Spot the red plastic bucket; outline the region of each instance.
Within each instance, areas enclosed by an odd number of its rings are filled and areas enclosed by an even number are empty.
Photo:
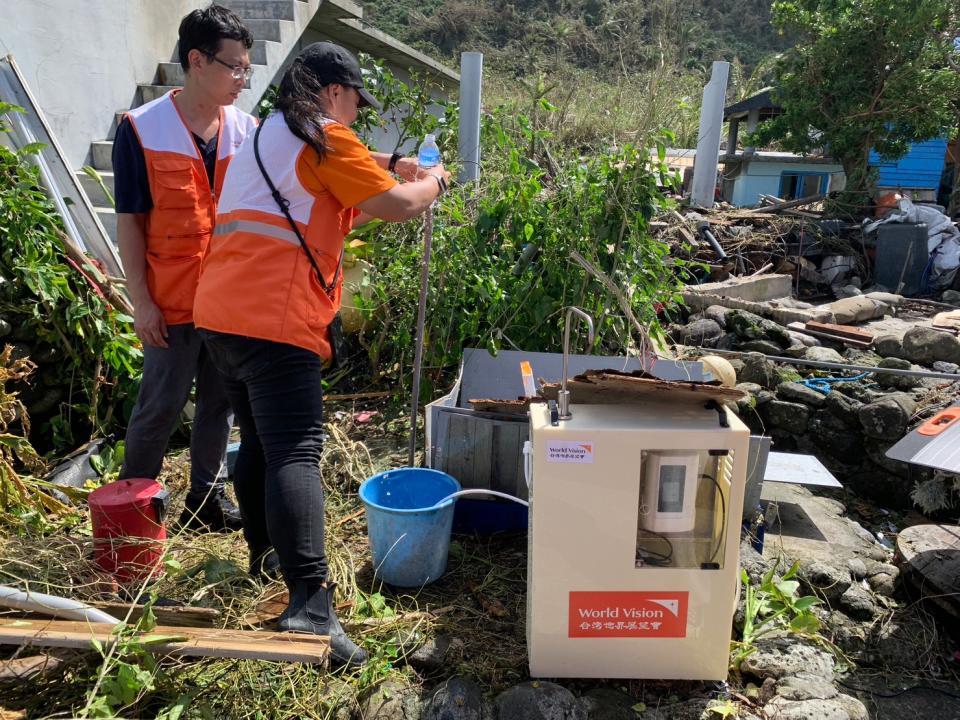
[[[88,497],[94,539],[94,558],[99,567],[111,574],[121,583],[135,582],[145,578],[159,566],[163,556],[163,541],[167,538],[163,520],[170,494],[155,480],[143,478],[118,480],[95,490]]]

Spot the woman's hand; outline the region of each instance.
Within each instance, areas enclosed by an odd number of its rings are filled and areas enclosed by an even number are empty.
[[[416,181],[419,168],[417,157],[401,157],[396,163],[394,171],[399,177],[408,182]]]

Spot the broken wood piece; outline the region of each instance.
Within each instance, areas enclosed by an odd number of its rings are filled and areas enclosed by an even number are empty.
[[[745,391],[720,386],[715,384],[662,380],[637,376],[610,370],[590,370],[573,378],[567,385],[572,403],[587,404],[634,404],[655,399],[688,402],[715,400],[720,403],[735,402],[747,396]],[[545,383],[542,391],[547,398],[556,399],[561,383]]]
[[[180,627],[215,627],[219,625],[223,614],[217,609],[178,605],[155,605],[151,607],[158,624]],[[145,606],[136,604],[112,601],[94,601],[87,604],[104,611],[126,622],[137,622],[143,615]]]
[[[932,320],[932,324],[934,328],[950,330],[955,332],[960,330],[960,309],[945,312],[941,312],[935,315]]]
[[[806,329],[822,332],[842,337],[861,342],[872,343],[874,336],[870,333],[850,326],[811,320],[806,323]]]
[[[851,347],[863,349],[868,348],[872,345],[872,340],[868,342],[853,339],[830,333],[817,330],[808,329],[805,323],[797,322],[790,322],[786,327],[790,330],[804,334],[816,338],[847,345]]]
[[[790,208],[800,207],[822,201],[826,196],[822,194],[812,195],[807,197],[755,208],[748,209],[744,212],[759,214],[773,213]]]
[[[212,657],[326,664],[329,651],[329,637],[306,634],[164,626],[157,626],[150,632],[136,634],[132,637],[153,654],[198,657]],[[0,644],[24,646],[89,649],[95,639],[106,647],[112,647],[123,639],[107,624],[73,621],[0,618]]]
[[[71,657],[83,657],[73,651],[61,649],[37,655],[32,655],[25,657],[18,657],[7,660],[0,660],[0,682],[21,681],[37,676],[41,676],[58,668]]]

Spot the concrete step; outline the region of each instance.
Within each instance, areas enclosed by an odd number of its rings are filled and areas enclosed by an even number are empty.
[[[296,0],[223,0],[222,4],[232,10],[244,20],[261,19],[292,20],[296,19]]]
[[[243,23],[250,31],[254,38],[258,40],[277,42],[285,44],[295,41],[296,28],[294,22],[289,20],[261,19],[247,19]]]
[[[116,245],[117,231],[116,212],[110,207],[106,207],[94,206],[94,209],[100,221],[103,225],[112,242]]]
[[[112,161],[113,140],[100,140],[91,143],[92,166],[97,170],[101,172],[113,172]]]
[[[164,85],[140,84],[138,87],[138,93],[140,100],[139,104],[142,105],[152,101],[181,86],[177,85]]]
[[[81,170],[75,172],[80,183],[88,197],[92,205],[97,206],[109,207],[111,204],[104,193],[102,189],[96,181]],[[97,171],[106,186],[112,194],[115,187],[115,177],[113,172],[107,171]]]
[[[255,40],[249,51],[249,57],[252,65],[260,65],[269,67],[273,67],[274,63],[280,63],[283,59],[281,55],[283,47],[279,41],[265,40]],[[254,72],[258,72],[262,69],[258,68]]]

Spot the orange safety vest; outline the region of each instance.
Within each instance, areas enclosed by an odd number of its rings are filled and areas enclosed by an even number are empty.
[[[330,297],[322,287],[298,239],[273,198],[255,160],[252,136],[233,159],[219,203],[216,228],[204,264],[195,302],[195,325],[209,330],[290,344],[310,350],[328,360],[331,356],[327,329],[340,306],[342,272]],[[306,187],[299,174],[310,147],[290,132],[282,115],[278,112],[265,120],[260,135],[260,154],[266,170],[279,192],[289,201],[288,210],[309,247],[327,285],[331,286],[346,234],[351,230],[356,211],[341,204],[331,192]],[[364,186],[372,196],[396,184],[385,171],[376,171],[382,174]]]
[[[130,111],[127,115],[143,149],[153,205],[146,218],[146,278],[151,297],[161,310],[167,325],[193,322],[193,303],[202,263],[215,223],[217,199],[230,161],[247,135],[256,128],[256,119],[232,106],[221,107],[213,191],[211,191],[207,172],[193,136],[172,99],[177,89],[160,98]]]

